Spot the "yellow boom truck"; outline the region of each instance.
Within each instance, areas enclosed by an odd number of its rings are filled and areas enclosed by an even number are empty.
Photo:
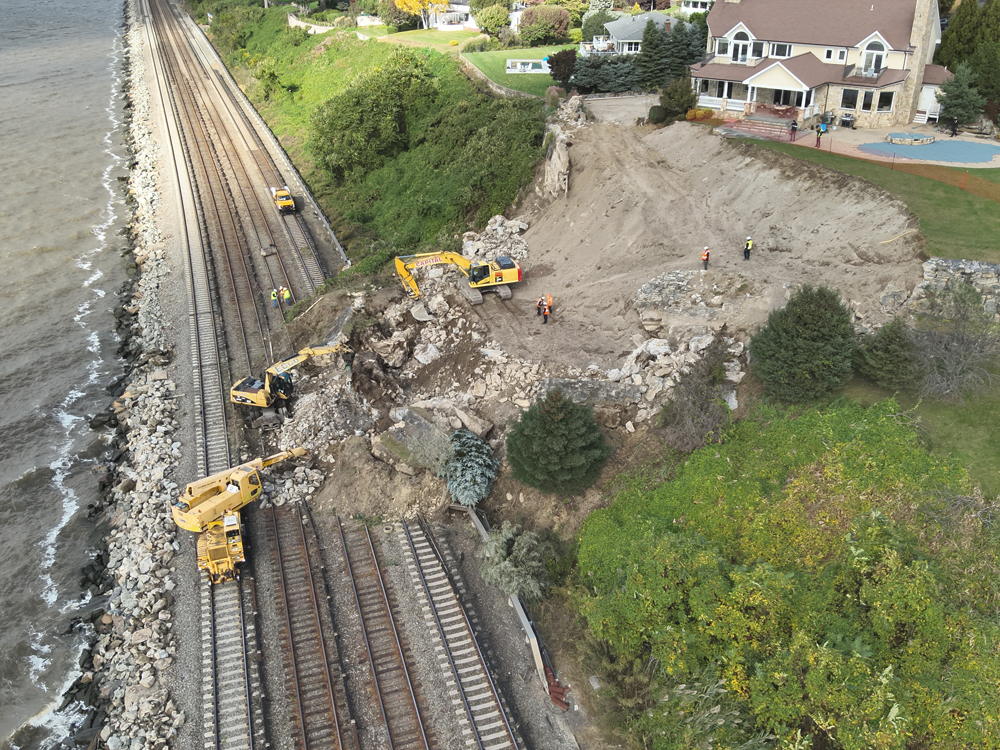
[[[308,457],[308,452],[302,448],[294,448],[265,458],[259,458],[188,484],[181,495],[173,503],[172,513],[176,524],[181,528],[197,533],[197,558],[199,570],[206,570],[213,585],[237,578],[236,565],[245,561],[239,509],[260,497],[262,490],[260,470],[292,458]]]
[[[251,376],[240,381],[231,388],[230,395],[232,403],[262,409],[262,414],[253,426],[273,427],[279,425],[283,420],[275,408],[281,402],[290,400],[293,395],[293,383],[290,371],[298,365],[313,357],[325,355],[351,352],[343,342],[332,346],[304,348],[295,355],[271,365],[260,378]]]
[[[472,261],[461,254],[450,252],[398,256],[395,260],[396,273],[409,296],[414,299],[419,299],[421,294],[411,270],[427,266],[442,264],[454,264],[468,278],[468,284],[458,284],[459,291],[471,305],[478,305],[483,303],[482,291],[494,291],[504,300],[511,299],[512,293],[508,284],[522,281],[522,271],[519,265],[509,257],[501,256],[492,261]]]
[[[270,187],[270,192],[277,209],[283,214],[288,213],[294,213],[296,210],[295,202],[286,184],[279,187]]]

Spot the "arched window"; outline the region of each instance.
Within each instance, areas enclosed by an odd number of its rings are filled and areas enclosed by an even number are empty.
[[[867,76],[877,76],[879,71],[883,66],[885,57],[884,52],[885,49],[883,44],[877,41],[872,41],[866,47],[864,58],[863,74]]]
[[[749,41],[749,36],[744,32],[738,32],[733,38],[734,40],[739,41]]]
[[[746,63],[748,58],[749,46],[749,36],[744,32],[739,32],[733,36],[732,53],[731,58],[733,62],[737,62]]]

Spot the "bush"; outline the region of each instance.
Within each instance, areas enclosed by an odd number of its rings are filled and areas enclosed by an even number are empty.
[[[793,295],[785,307],[771,312],[766,325],[751,339],[750,348],[754,372],[770,395],[785,402],[800,402],[822,398],[847,382],[852,374],[852,362],[856,345],[850,314],[841,302],[837,292],[825,287],[805,286]]]
[[[500,45],[498,40],[485,34],[473,38],[467,41],[462,50],[464,52],[470,53],[491,51],[499,49]]]
[[[566,97],[566,91],[562,88],[554,86],[547,87],[545,97],[547,105],[554,108],[559,106],[561,100]]]
[[[512,29],[508,27],[500,30],[498,37],[502,49],[514,49],[524,47],[525,45],[520,36]]]
[[[601,10],[596,13],[586,18],[582,24],[581,37],[583,41],[592,41],[594,36],[604,36],[606,33],[605,24],[615,20],[617,17],[613,14],[605,10]]]
[[[724,341],[716,336],[711,344],[701,352],[701,356],[678,381],[671,395],[671,399],[659,414],[660,425],[666,429],[666,443],[675,449],[684,452],[690,452],[702,447],[707,443],[720,442],[724,431],[731,424],[731,413],[724,396],[725,391],[733,389],[725,386],[725,363],[732,358]]]
[[[524,412],[507,437],[507,456],[514,478],[526,485],[548,492],[578,493],[592,484],[612,450],[605,441],[594,419],[592,408],[572,403],[560,390],[554,389]]]
[[[568,37],[571,42],[578,44],[582,41],[582,28],[571,28],[568,33]]]
[[[575,49],[568,49],[551,54],[548,59],[548,63],[550,70],[550,76],[564,88],[568,87],[569,82],[573,75],[577,58],[577,53]]]
[[[658,105],[655,105],[650,108],[648,116],[649,122],[656,124],[663,123],[667,117],[666,110],[662,107]]]
[[[666,113],[665,122],[669,123],[681,118],[686,117],[688,112],[697,105],[697,95],[693,89],[690,77],[686,74],[684,77],[676,79],[665,88],[660,98],[660,105]]]
[[[378,15],[383,23],[396,28],[400,30],[404,30],[416,27],[419,21],[419,17],[408,13],[396,6],[394,0],[379,0],[378,5]]]
[[[480,29],[491,36],[497,36],[502,28],[510,27],[510,17],[509,12],[506,6],[497,4],[482,9],[475,17],[476,22]]]
[[[549,586],[549,579],[546,561],[552,551],[550,546],[541,540],[538,534],[532,531],[521,532],[519,527],[504,521],[501,529],[492,529],[480,553],[485,559],[481,567],[481,574],[484,581],[499,588],[505,595],[520,597],[530,604],[543,598]]]
[[[518,32],[522,40],[530,46],[537,46],[559,42],[566,38],[569,26],[569,14],[566,9],[550,5],[527,8],[522,15]]]
[[[971,285],[960,283],[930,296],[925,304],[920,327],[914,333],[914,347],[920,379],[920,394],[940,400],[961,403],[966,395],[979,395],[992,387],[994,380],[992,370],[1000,357],[1000,329],[993,315],[985,311],[980,293]]]
[[[901,318],[896,318],[884,326],[874,335],[866,337],[860,343],[856,357],[856,363],[859,373],[880,387],[888,389],[900,389],[912,383],[914,376],[914,356],[913,345],[906,327]]]

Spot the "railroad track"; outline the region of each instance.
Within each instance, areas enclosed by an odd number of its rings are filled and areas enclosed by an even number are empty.
[[[327,593],[319,544],[311,522],[297,505],[268,510],[274,534],[274,564],[279,592],[278,607],[285,617],[288,664],[288,687],[294,724],[297,728],[296,745],[300,750],[359,750],[359,741],[354,720],[351,716],[334,637],[335,631]]]
[[[347,575],[351,581],[365,645],[365,654],[361,657],[367,660],[372,672],[372,693],[377,702],[386,733],[385,738],[391,750],[429,750],[436,745],[430,740],[422,718],[417,694],[407,663],[376,553],[367,526],[361,524],[349,526],[346,530],[338,517],[337,522]]]
[[[447,664],[453,678],[454,701],[466,718],[461,744],[484,750],[517,749],[521,746],[508,719],[506,710],[475,637],[469,618],[457,594],[441,553],[428,528],[421,521],[415,528],[403,521],[401,529],[402,542],[411,551],[415,565],[412,571],[414,582],[423,590],[430,608],[430,615],[440,640],[440,659]]]

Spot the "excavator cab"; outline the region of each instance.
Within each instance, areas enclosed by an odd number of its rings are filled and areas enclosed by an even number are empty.
[[[271,386],[272,392],[280,398],[287,400],[292,398],[293,394],[293,381],[290,373],[286,372],[278,375],[273,378]]]
[[[490,274],[490,269],[488,264],[484,263],[477,263],[470,266],[469,273],[469,277],[470,283],[474,285],[488,278]]]

